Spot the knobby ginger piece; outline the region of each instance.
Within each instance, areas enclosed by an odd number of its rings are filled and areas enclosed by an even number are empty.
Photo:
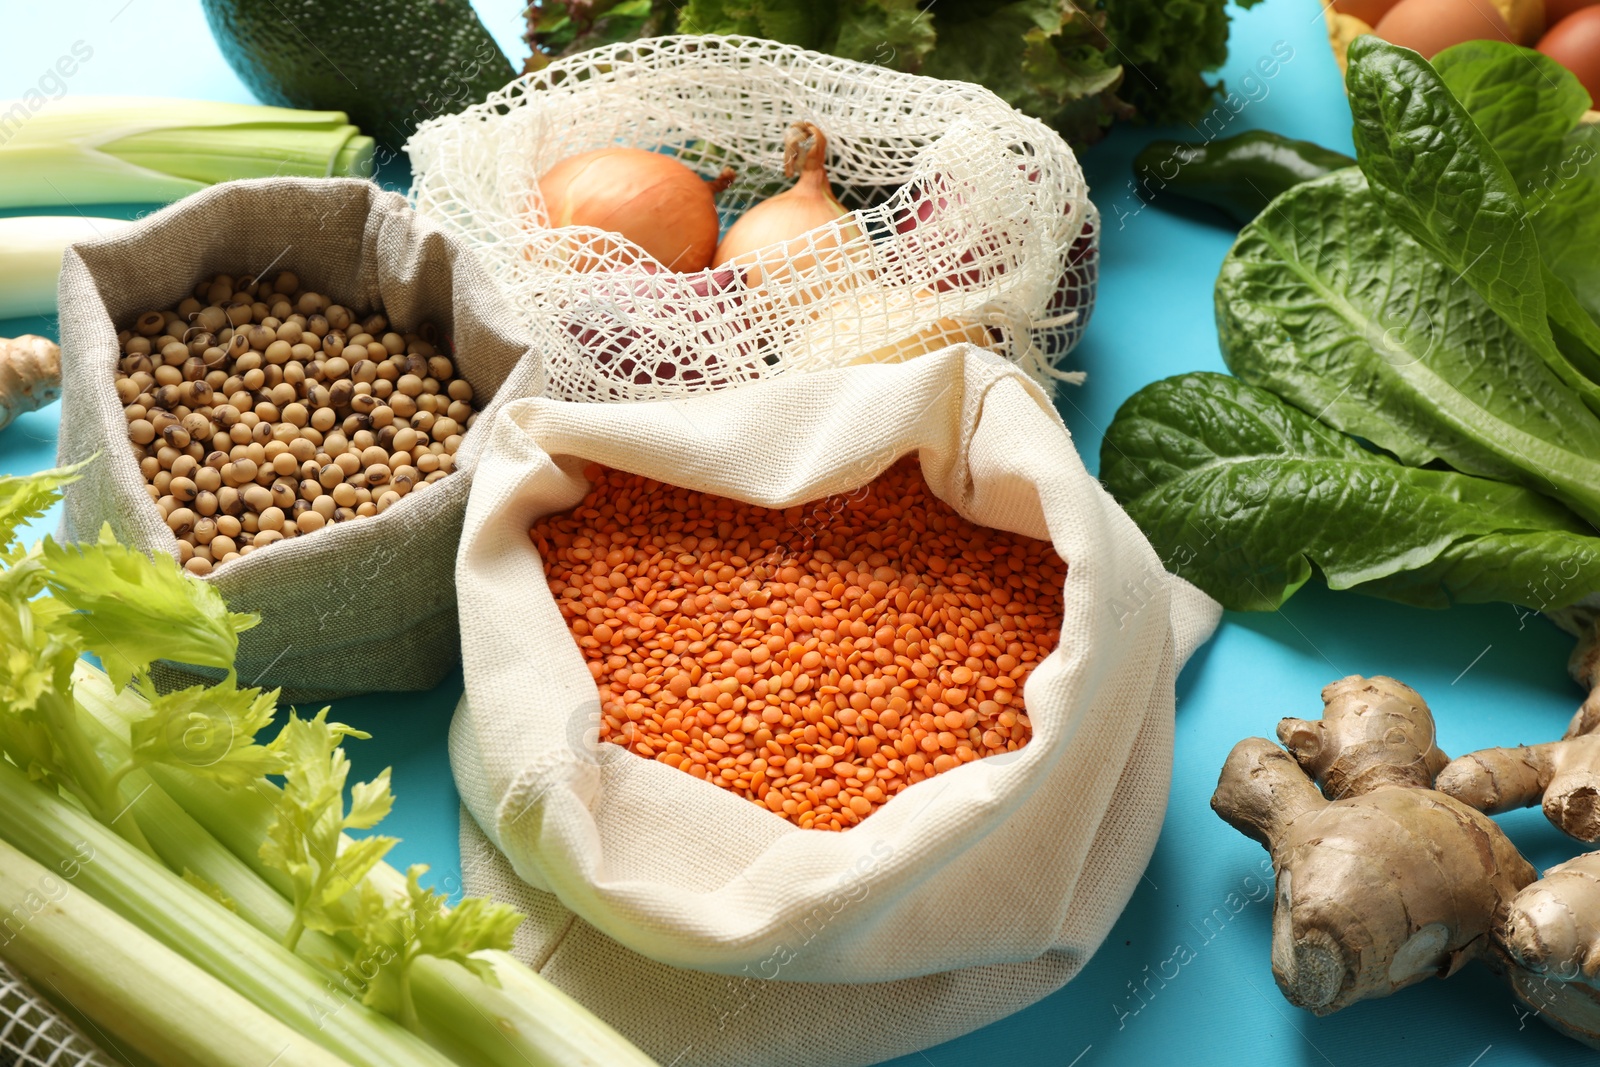
[[[19,416],[38,409],[58,399],[61,391],[60,349],[55,343],[41,336],[28,334],[12,339],[0,338],[0,431]]]
[[[1273,917],[1272,964],[1275,979],[1287,999],[1322,1016],[1362,999],[1381,997],[1434,975],[1447,976],[1472,959],[1492,957],[1495,933],[1506,916],[1510,900],[1537,875],[1490,817],[1430,787],[1435,774],[1448,760],[1435,745],[1432,715],[1416,692],[1391,678],[1350,676],[1323,689],[1324,715],[1320,722],[1286,718],[1278,730],[1290,754],[1263,738],[1249,738],[1236,745],[1224,766],[1211,806],[1225,820],[1269,849],[1277,875]]]

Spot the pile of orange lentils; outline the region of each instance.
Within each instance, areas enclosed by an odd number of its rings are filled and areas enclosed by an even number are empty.
[[[1047,542],[973,525],[930,491],[914,458],[904,458],[859,491],[800,507],[774,511],[595,465],[585,469],[593,487],[574,510],[542,519],[531,532],[557,601],[600,689],[602,738],[748,797],[803,828],[840,830],[853,826],[906,786],[978,758],[1022,747],[1031,736],[1022,683],[1059,640],[1066,565]]]

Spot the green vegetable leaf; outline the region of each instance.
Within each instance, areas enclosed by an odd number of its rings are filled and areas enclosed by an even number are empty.
[[[817,2],[810,0],[691,0],[679,11],[678,24],[679,32],[699,34],[738,34],[768,38],[816,50],[824,50],[837,15],[836,0]]]
[[[1275,609],[1320,569],[1332,589],[1348,588],[1423,606],[1443,607],[1455,602],[1510,601],[1542,610],[1564,606],[1600,586],[1600,540],[1577,516],[1536,492],[1451,471],[1414,469],[1366,448],[1267,392],[1222,374],[1196,373],[1167,379],[1143,388],[1125,403],[1107,432],[1102,450],[1102,478],[1172,568],[1233,610]]]
[[[60,499],[62,489],[77,479],[88,461],[63,468],[59,468],[25,476],[0,476],[0,554],[9,553],[20,527],[24,524],[41,516]]]
[[[98,656],[119,690],[158,659],[231,670],[239,633],[257,624],[258,616],[230,612],[215,588],[186,574],[171,557],[150,557],[134,548],[117,543],[108,526],[103,528],[98,544],[60,545],[47,538],[41,552],[49,573],[49,583],[56,596],[80,612],[69,620],[90,651]]]
[[[918,72],[935,44],[934,20],[931,13],[920,8],[916,0],[862,0],[841,5],[838,24],[829,49],[832,55],[910,72]]]
[[[417,958],[425,955],[455,961],[495,988],[500,984],[490,965],[470,954],[487,949],[509,950],[514,931],[525,917],[511,908],[484,898],[465,898],[454,908],[445,908],[446,896],[420,886],[419,877],[429,869],[424,865],[412,865],[407,872],[407,895],[402,899],[392,899],[370,885],[363,884],[355,931],[365,950],[361,956],[376,973],[366,988],[365,1004],[413,1026],[416,1016],[408,991],[407,972]]]
[[[70,787],[76,783],[72,755],[61,750],[59,726],[71,716],[70,698],[72,670],[83,648],[66,620],[71,611],[53,597],[36,595],[43,585],[42,570],[30,559],[0,574],[0,750],[33,778],[48,778]]]
[[[1225,260],[1215,287],[1219,337],[1225,358],[1237,376],[1271,391],[1345,432],[1367,439],[1414,465],[1443,459],[1461,471],[1511,480],[1561,499],[1583,515],[1600,519],[1600,420],[1564,386],[1535,351],[1469,287],[1455,280],[1456,271],[1394,226],[1375,225],[1376,203],[1360,171],[1346,169],[1291,189],[1243,231]]]
[[[1106,51],[1109,41],[1102,26],[1103,16],[1091,16],[1080,7],[1055,0],[1019,0],[1000,4],[967,0],[937,6],[937,43],[921,71],[933,77],[981,83],[1013,107],[1039,117],[1076,142],[1096,140],[1103,131],[1099,127],[1126,106],[1108,97],[1123,80],[1123,67]]]
[[[1563,140],[1556,162],[1541,172],[1525,195],[1542,255],[1552,274],[1570,289],[1573,299],[1594,319],[1600,320],[1600,169],[1593,165],[1600,156],[1600,126],[1584,125],[1570,131]]]
[[[1590,96],[1575,76],[1558,63],[1539,52],[1502,41],[1470,41],[1443,50],[1432,59],[1433,68],[1505,164],[1526,198],[1542,177],[1548,177],[1558,163],[1566,137],[1590,106]]]
[[[1543,358],[1560,379],[1593,409],[1600,412],[1600,387],[1573,363],[1573,352],[1557,346],[1548,315],[1588,345],[1595,324],[1584,316],[1574,318],[1570,293],[1547,302],[1545,269],[1534,229],[1515,180],[1488,140],[1431,66],[1417,54],[1367,35],[1351,42],[1347,75],[1358,161],[1384,214],[1453,269]],[[1592,338],[1600,348],[1600,330]]]
[[[277,690],[239,689],[231,679],[212,687],[197,686],[161,695],[147,693],[149,713],[129,726],[135,764],[161,763],[184,768],[195,774],[229,786],[248,787],[260,778],[282,771],[281,754],[254,742],[257,733],[271,722],[278,697]]]
[[[1217,105],[1218,89],[1226,87],[1206,81],[1205,73],[1217,69],[1228,57],[1229,15],[1227,5],[1206,0],[1112,0],[1104,5],[1110,42],[1109,59],[1128,68],[1120,93],[1145,121],[1152,123],[1195,123],[1204,127],[1207,110]],[[1296,53],[1281,40],[1271,49],[1278,62],[1288,62]],[[1250,8],[1259,0],[1240,0],[1238,8]],[[1247,73],[1241,81],[1248,88],[1251,76]],[[1236,97],[1241,108],[1246,97]]]
[[[341,845],[341,834],[347,829],[368,829],[386,815],[392,803],[387,769],[371,782],[353,786],[353,808],[347,815],[343,796],[350,765],[341,745],[344,737],[366,738],[371,735],[328,720],[326,707],[314,719],[304,720],[293,713],[268,748],[281,760],[284,785],[277,804],[277,815],[259,852],[264,863],[286,874],[292,883],[296,921],[285,940],[292,949],[304,927],[332,934],[346,926],[328,908],[362,881],[398,839],[374,835]]]
[[[936,40],[932,15],[914,0],[691,0],[678,13],[678,31],[686,33],[742,34],[773,39],[846,58],[905,71],[917,71]]]

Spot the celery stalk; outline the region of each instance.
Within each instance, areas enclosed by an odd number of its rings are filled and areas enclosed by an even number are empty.
[[[456,1054],[470,1053],[473,1062],[521,1067],[531,1063],[576,1067],[604,1064],[620,1067],[648,1067],[656,1063],[581,1004],[506,953],[486,951],[475,955],[490,962],[501,985],[497,990],[453,963],[424,957],[414,963],[411,992],[417,1008],[421,1033]],[[289,890],[283,874],[261,863],[257,846],[275,817],[269,789],[230,791],[167,767],[151,767],[150,773],[168,795],[229,851],[281,894]],[[367,880],[391,895],[405,892],[405,876],[385,863],[378,863]]]
[[[346,1062],[274,1019],[224,984],[176,954],[83,891],[77,880],[91,865],[68,859],[57,874],[0,841],[0,913],[8,916],[0,931],[0,953],[47,995],[64,1000],[114,1041],[114,1052],[125,1044],[136,1054],[173,1067],[256,1067],[275,1062],[320,1067],[340,1067]]]
[[[310,177],[371,175],[373,142],[350,126],[344,113],[185,100],[114,97],[66,97],[31,113],[21,102],[0,100],[0,208],[75,205],[81,203],[171,201],[220,180],[285,175]]]
[[[238,916],[279,944],[293,921],[293,909],[289,902],[212,836],[143,772],[130,775],[129,785],[138,796],[139,822],[157,856],[174,872],[188,871],[216,888],[235,905]],[[318,931],[306,931],[300,940],[296,955],[325,966],[335,976],[349,959],[348,950],[336,940]]]
[[[53,314],[56,309],[57,284],[64,249],[74,242],[111,234],[130,225],[130,220],[68,216],[32,216],[0,218],[0,318]]]
[[[149,935],[223,982],[271,1015],[358,1067],[449,1067],[451,1061],[390,1020],[368,1010],[313,965],[293,955],[206,895],[134,848],[85,813],[35,783],[10,764],[0,761],[0,834],[16,848],[41,863],[54,864],[91,850],[93,858],[79,864],[75,884]]]
[[[491,985],[455,962],[424,955],[413,961],[408,976],[418,1032],[459,1062],[504,1067],[538,1064],[550,1067],[649,1067],[655,1062],[576,1001],[504,952],[482,951],[473,958],[488,961],[500,986]],[[262,779],[251,788],[228,789],[172,766],[154,765],[129,777],[127,785],[147,789],[139,803],[139,817],[156,852],[175,870],[190,870],[228,895],[248,922],[276,942],[294,919],[287,898],[292,888],[283,872],[262,862],[260,847],[277,815],[276,787]],[[73,691],[82,708],[116,737],[125,731],[128,719],[137,715],[137,697],[127,691],[117,694],[104,674],[82,663],[75,671]],[[354,943],[347,935],[335,940],[309,930],[300,944],[312,958],[326,961],[332,971],[348,975]],[[366,883],[390,898],[406,895],[406,876],[380,862],[368,874]],[[355,907],[354,892],[332,910]]]
[[[424,1033],[442,1046],[472,1056],[468,1061],[498,1067],[524,1067],[531,1062],[571,1067],[658,1067],[654,1061],[581,1004],[506,953],[489,950],[475,955],[491,962],[500,987],[490,986],[453,961],[422,958],[413,967],[412,988]]]

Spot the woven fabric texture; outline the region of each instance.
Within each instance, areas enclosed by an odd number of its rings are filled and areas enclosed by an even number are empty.
[[[113,236],[75,245],[67,250],[60,285],[63,390],[59,458],[64,465],[98,457],[66,494],[63,534],[69,540],[94,539],[105,522],[122,542],[176,556],[177,542],[151,499],[129,448],[123,408],[112,386],[120,349],[116,333],[143,310],[171,307],[206,276],[292,270],[310,287],[364,313],[381,310],[395,323],[411,329],[429,320],[452,339],[457,367],[486,405],[479,421],[486,423],[506,400],[543,391],[542,368],[532,340],[475,257],[462,243],[410,209],[403,198],[360,180],[277,178],[225,183],[193,195]],[[289,539],[218,568],[208,577],[234,610],[259,613],[262,623],[242,636],[236,668],[244,684],[281,686],[298,699],[324,698],[368,691],[430,689],[459,661],[452,566],[472,473],[486,432],[475,426],[457,456],[458,472],[377,516],[329,526],[313,535]],[[159,679],[168,686],[184,681],[188,673],[168,668]]]
[[[969,1030],[1044,996],[1074,975],[1106,935],[1148,860],[1164,811],[1171,761],[1173,681],[1183,659],[1217,622],[1216,604],[1166,575],[1149,544],[1083,467],[1044,392],[997,355],[964,345],[908,363],[817,372],[667,403],[594,407],[540,399],[511,404],[498,417],[472,492],[458,566],[467,689],[451,731],[451,759],[465,808],[463,851],[468,891],[506,899],[533,916],[518,937],[522,956],[665,1063],[870,1064]],[[527,529],[538,516],[573,506],[587,488],[581,467],[591,461],[768,506],[785,507],[852,490],[913,451],[931,488],[974,522],[1051,540],[1069,566],[1061,644],[1030,676],[1024,693],[1034,736],[1020,752],[976,761],[907,788],[858,827],[840,834],[801,830],[755,804],[670,767],[595,741],[600,707],[593,682],[553,600]]]

